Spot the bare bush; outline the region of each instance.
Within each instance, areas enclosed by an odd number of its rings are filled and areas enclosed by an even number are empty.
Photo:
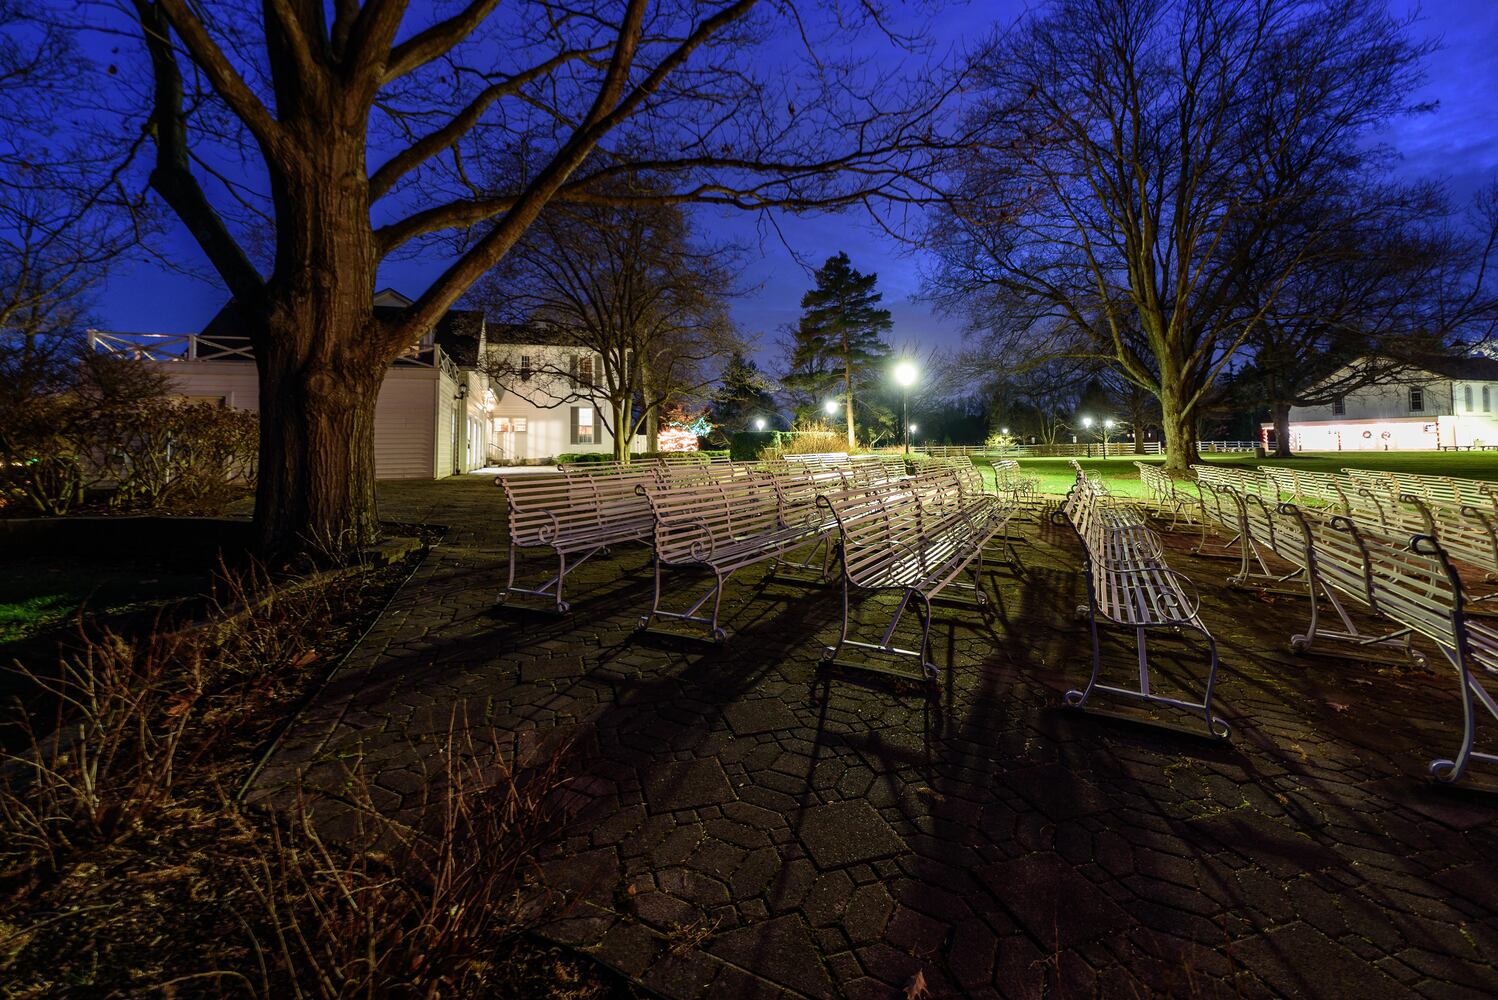
[[[38,720],[21,704],[15,723],[25,738],[18,752],[0,751],[0,857],[12,862],[43,861],[55,869],[62,855],[81,841],[109,839],[137,827],[170,799],[180,747],[205,684],[202,650],[180,636],[153,636],[138,644],[107,633],[87,642],[82,652],[61,662],[55,676],[16,663],[16,671],[55,707],[49,717]]]
[[[539,919],[550,902],[536,863],[538,850],[553,834],[565,793],[565,747],[527,766],[518,762],[519,740],[495,732],[479,738],[455,718],[426,781],[427,799],[400,817],[384,816],[363,775],[354,772],[346,784],[348,801],[336,807],[326,800],[298,799],[288,826],[254,838],[257,858],[245,868],[246,883],[264,911],[244,925],[269,927],[269,941],[253,933],[255,944],[274,964],[261,970],[265,996],[283,995],[286,987],[310,997],[485,995],[497,970],[490,964],[507,940]],[[351,810],[343,825],[352,835],[335,844],[320,832],[315,818],[332,808]]]

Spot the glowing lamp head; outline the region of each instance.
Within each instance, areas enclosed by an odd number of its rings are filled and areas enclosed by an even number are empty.
[[[1111,418],[1104,421],[1105,428],[1111,429],[1115,425],[1115,421]]]
[[[918,371],[914,363],[907,361],[901,361],[895,365],[892,374],[897,384],[904,388],[908,388],[914,384],[918,377]]]
[[[829,399],[824,402],[824,412],[830,416],[835,415],[838,411],[838,405],[837,400]]]
[[[909,430],[911,433],[915,433],[919,427],[914,423],[909,424]]]
[[[1008,427],[1001,428],[1001,433],[1004,435],[1008,435],[1010,432]]]
[[[1083,417],[1082,423],[1085,428],[1090,428],[1093,424],[1093,419],[1090,417]]]
[[[754,426],[756,431],[764,431],[766,428],[766,421],[762,418],[756,418],[754,421]]]

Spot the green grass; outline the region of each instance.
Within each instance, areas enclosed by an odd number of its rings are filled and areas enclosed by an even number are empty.
[[[1314,471],[1336,472],[1344,468],[1361,468],[1478,479],[1498,480],[1498,452],[1342,452],[1338,453],[1308,453],[1292,459],[1260,459],[1251,454],[1219,454],[1203,456],[1204,461],[1214,464],[1252,468],[1262,465],[1278,465]],[[1117,496],[1146,496],[1134,463],[1137,459],[1162,464],[1163,456],[1137,456],[1127,452],[1104,460],[1098,457],[1077,459],[1088,472],[1103,479]],[[1074,477],[1067,458],[1021,458],[1018,463],[1026,473],[1040,478],[1043,493],[1062,494],[1069,489]]]
[[[208,573],[193,573],[127,565],[82,564],[75,560],[39,557],[0,562],[0,645],[20,640],[70,619],[84,606],[93,612],[126,610],[204,593],[209,585]]]

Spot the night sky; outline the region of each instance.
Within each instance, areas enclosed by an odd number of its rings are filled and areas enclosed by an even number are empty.
[[[778,231],[752,215],[717,210],[701,212],[700,227],[744,245],[748,251],[743,284],[752,290],[734,305],[734,314],[746,336],[759,336],[754,349],[763,362],[775,363],[777,330],[797,317],[799,298],[810,283],[803,263],[813,267],[838,250],[846,250],[859,270],[879,272],[886,303],[894,311],[896,343],[956,349],[961,340],[959,322],[937,316],[912,298],[919,290],[922,259],[856,214],[777,217]],[[1425,0],[1417,33],[1441,40],[1442,48],[1427,60],[1428,81],[1414,100],[1439,102],[1437,111],[1404,119],[1383,138],[1402,154],[1401,171],[1408,175],[1444,178],[1458,203],[1498,171],[1498,0]],[[145,263],[122,268],[109,282],[96,307],[99,324],[106,329],[137,332],[182,332],[199,330],[227,297],[221,286]],[[932,55],[946,55],[997,21],[1012,18],[1028,5],[1018,0],[960,6],[932,27]],[[441,261],[405,262],[390,266],[380,282],[412,295],[420,291],[425,278],[440,271]],[[202,257],[185,234],[173,233],[162,248],[165,256],[201,265]],[[1395,11],[1411,9],[1396,0]]]

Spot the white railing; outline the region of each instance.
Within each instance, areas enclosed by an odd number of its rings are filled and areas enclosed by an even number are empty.
[[[247,336],[208,336],[193,333],[175,334],[112,332],[88,330],[89,346],[98,353],[116,355],[136,360],[163,362],[202,361],[254,361],[253,349]],[[434,344],[420,343],[413,345],[394,360],[393,367],[439,368],[455,380],[463,378],[457,364]]]

